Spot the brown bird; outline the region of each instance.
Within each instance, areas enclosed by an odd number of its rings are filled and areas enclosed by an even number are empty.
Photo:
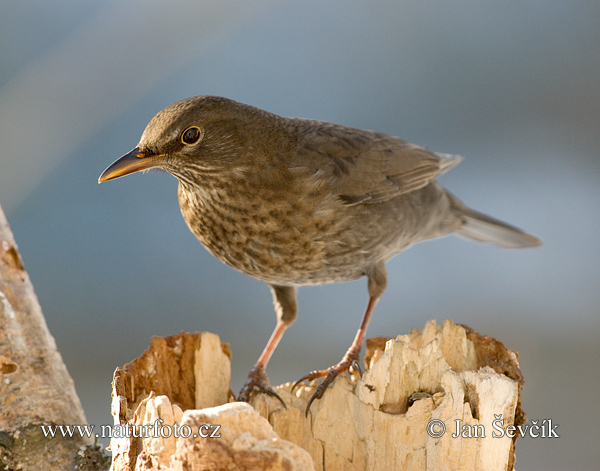
[[[416,242],[453,233],[475,240],[509,248],[540,246],[539,239],[501,221],[470,209],[434,180],[461,161],[461,156],[436,153],[389,135],[313,120],[283,117],[221,97],[199,96],[179,101],[159,112],[148,124],[137,147],[110,165],[99,178],[101,182],[153,167],[168,171],[179,180],[178,196],[182,214],[190,229],[209,252],[226,264],[247,275],[267,283],[271,289],[277,318],[277,324],[263,352],[252,369],[238,399],[246,401],[255,390],[277,396],[270,387],[265,372],[266,366],[286,329],[294,322],[297,312],[296,287],[350,281],[367,275],[369,302],[354,341],[340,362],[326,370],[311,372],[299,381],[324,378],[308,402],[307,413],[313,400],[321,397],[334,378],[357,362],[371,315],[387,284],[386,262]]]

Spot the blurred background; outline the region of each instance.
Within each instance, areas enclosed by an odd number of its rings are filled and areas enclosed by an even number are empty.
[[[207,253],[188,230],[179,212],[175,179],[166,173],[137,174],[98,186],[98,175],[114,160],[135,146],[148,121],[161,109],[179,99],[198,94],[221,95],[286,116],[307,117],[386,132],[438,151],[465,155],[463,163],[441,178],[441,182],[470,206],[518,226],[544,239],[543,248],[509,251],[452,237],[417,245],[388,263],[389,285],[370,326],[369,336],[395,336],[423,326],[428,319],[450,318],[496,338],[518,352],[526,381],[522,405],[531,420],[552,419],[561,438],[518,439],[517,468],[521,470],[597,469],[600,458],[597,426],[600,422],[599,390],[600,278],[600,161],[600,3],[591,1],[491,2],[477,0],[384,2],[378,1],[145,1],[28,0],[0,5],[0,203],[7,215],[51,331],[73,378],[91,424],[110,424],[110,384],[114,369],[143,353],[152,336],[209,330],[231,344],[233,352],[233,387],[238,391],[276,322],[267,286],[223,266]],[[300,289],[298,321],[284,338],[267,369],[273,384],[294,380],[311,370],[337,363],[354,337],[367,300],[366,279],[351,283]]]

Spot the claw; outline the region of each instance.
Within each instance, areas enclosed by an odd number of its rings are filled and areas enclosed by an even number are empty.
[[[312,381],[315,379],[326,376],[328,374],[328,370],[316,370],[309,373],[301,378],[295,382],[291,389],[292,394],[294,390],[301,382],[308,381]]]
[[[310,376],[318,373],[317,377],[321,377],[326,376],[323,380],[317,387],[315,391],[309,399],[305,412],[305,417],[308,417],[308,413],[312,404],[315,399],[321,399],[329,385],[331,384],[338,375],[348,370],[349,366],[344,362],[342,362],[337,365],[333,366],[325,371],[319,371],[313,372],[306,376]]]
[[[356,360],[354,360],[351,365],[350,367],[354,370],[358,371],[360,377],[362,378],[363,373],[358,361]]]
[[[318,378],[325,377],[325,378],[317,387],[309,399],[305,412],[306,418],[312,404],[315,399],[321,399],[326,389],[333,381],[338,374],[344,370],[338,372],[337,369],[340,365],[339,364],[326,370],[315,370],[297,380],[291,388],[292,393],[299,384],[305,381],[312,381]]]
[[[248,388],[246,384],[240,392],[238,396],[237,400],[243,402],[248,402],[252,392],[264,393],[276,398],[287,410],[287,406],[279,394],[274,391],[270,386],[268,387],[261,385],[256,384],[254,385],[248,385]]]
[[[248,402],[252,393],[257,392],[267,394],[278,399],[285,408],[287,408],[286,404],[279,395],[272,389],[264,372],[259,369],[253,369],[250,373],[236,400],[244,402]]]
[[[322,396],[322,394],[318,396],[316,391],[311,396],[307,404],[307,406],[305,410],[305,416],[307,419],[311,405],[314,400],[318,398],[319,400]]]
[[[307,417],[311,406],[314,400],[322,398],[327,388],[341,372],[346,371],[338,367],[341,365],[337,365],[327,370],[324,380],[319,384],[314,392],[309,399],[305,412],[305,417]]]
[[[275,392],[270,386],[266,391],[262,391],[260,392],[264,392],[269,395],[278,399],[285,409],[287,409],[287,406],[283,400],[280,396],[280,395]]]
[[[292,387],[292,392],[299,383],[306,380],[311,381],[318,378],[324,377],[323,381],[319,384],[314,392],[309,399],[305,412],[305,416],[307,417],[311,406],[315,399],[321,399],[328,386],[331,384],[338,375],[347,371],[351,368],[356,369],[362,377],[362,372],[358,363],[358,357],[360,348],[351,347],[346,354],[340,363],[331,367],[326,370],[314,371],[299,379]]]
[[[302,382],[306,380],[307,380],[307,376],[304,376],[294,383],[291,389],[291,393],[293,393],[296,387]]]

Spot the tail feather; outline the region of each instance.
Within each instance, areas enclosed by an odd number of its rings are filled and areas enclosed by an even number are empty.
[[[478,241],[491,243],[504,248],[520,248],[541,246],[541,240],[534,236],[527,233],[516,227],[467,207],[459,200],[450,194],[452,207],[462,218],[464,222],[462,226],[455,231],[460,235]]]

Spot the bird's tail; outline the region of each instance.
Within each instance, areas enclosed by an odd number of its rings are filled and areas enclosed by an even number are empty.
[[[540,246],[542,242],[540,239],[504,222],[469,208],[457,198],[448,192],[452,208],[463,220],[463,225],[455,231],[460,235],[478,241],[491,243],[504,248],[520,248]]]

